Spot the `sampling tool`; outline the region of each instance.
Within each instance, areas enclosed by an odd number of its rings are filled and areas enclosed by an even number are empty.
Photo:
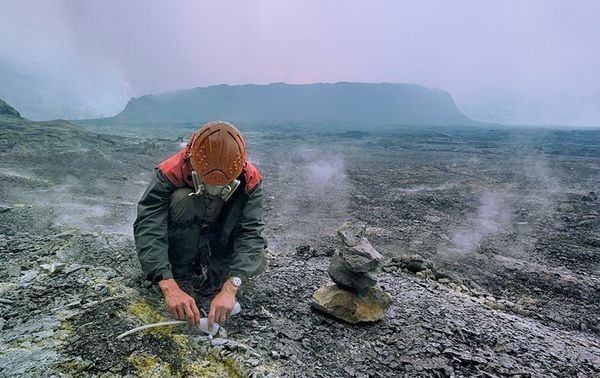
[[[174,320],[172,321],[167,321],[149,324],[137,327],[132,329],[117,336],[117,339],[120,339],[131,334],[147,329],[151,328],[174,325],[189,323],[185,320]],[[219,323],[213,323],[212,329],[208,329],[208,318],[204,317],[200,319],[198,329],[207,334],[213,336],[217,333],[220,327]],[[241,307],[239,303],[240,302],[236,302],[232,310],[231,315],[235,315],[241,312]]]

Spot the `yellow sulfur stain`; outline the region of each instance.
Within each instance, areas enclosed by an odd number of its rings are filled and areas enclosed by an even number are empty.
[[[128,309],[130,313],[138,318],[145,323],[151,323],[160,322],[166,320],[164,316],[163,316],[157,311],[146,301],[142,299],[137,299],[131,303]]]
[[[155,355],[141,354],[133,354],[128,359],[140,377],[171,377],[180,378],[189,377],[240,378],[244,376],[242,370],[233,359],[227,359],[222,361],[213,356],[209,356],[202,360],[183,363],[176,371],[171,365]]]
[[[129,305],[128,310],[129,313],[139,319],[140,324],[150,324],[169,320],[153,308],[153,306],[145,300],[141,299],[136,299]],[[177,326],[165,326],[161,327],[153,328],[143,331],[148,333],[169,336],[171,336],[173,328]]]
[[[146,377],[172,377],[171,369],[170,365],[164,362],[158,357],[153,355],[139,354],[133,354],[127,359],[133,366],[139,374],[139,376]]]
[[[243,372],[235,360],[231,359],[220,360],[213,356],[209,356],[203,361],[197,361],[182,365],[182,371],[178,372],[179,377],[211,377],[219,378],[223,377],[240,378],[244,376]]]
[[[134,368],[139,376],[146,377],[216,377],[221,378],[225,377],[240,378],[245,376],[243,367],[231,358],[223,359],[213,355],[202,356],[194,342],[188,337],[182,334],[173,334],[173,327],[168,326],[151,329],[144,331],[172,339],[176,345],[174,353],[181,362],[174,366],[170,363],[161,359],[158,355],[137,353],[131,355],[128,360]],[[141,324],[148,324],[168,320],[162,315],[146,300],[139,298],[130,303],[127,309],[129,314],[138,319]]]

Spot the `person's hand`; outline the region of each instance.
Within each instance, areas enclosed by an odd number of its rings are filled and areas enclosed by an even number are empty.
[[[236,294],[237,290],[228,280],[220,291],[211,302],[208,318],[208,329],[212,330],[214,322],[221,324],[229,319],[236,302]]]
[[[187,319],[190,325],[197,327],[200,322],[200,313],[193,298],[182,290],[179,287],[174,279],[167,279],[165,280],[161,280],[158,284],[164,296],[167,307],[171,315],[175,318],[181,320]]]

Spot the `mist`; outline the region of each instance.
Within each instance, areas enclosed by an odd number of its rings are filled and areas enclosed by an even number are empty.
[[[316,143],[313,145],[301,144],[288,150],[277,151],[268,156],[269,160],[273,160],[272,166],[262,165],[270,176],[272,182],[266,183],[266,192],[271,193],[280,186],[286,188],[278,196],[272,198],[274,216],[268,220],[273,226],[274,232],[269,239],[269,245],[277,250],[288,248],[290,243],[315,243],[310,231],[317,228],[322,232],[332,233],[348,216],[348,206],[350,198],[350,184],[347,176],[345,159],[342,154]],[[281,229],[289,229],[285,236],[279,234]],[[261,159],[255,160],[256,164],[261,164]]]
[[[469,258],[478,253],[482,253],[481,246],[492,244],[494,239],[505,241],[502,247],[503,255],[526,259],[540,236],[530,228],[535,224],[551,224],[555,227],[564,227],[556,215],[558,202],[564,199],[567,190],[561,181],[559,171],[551,166],[548,157],[536,152],[537,139],[516,133],[506,142],[520,147],[509,160],[513,169],[505,182],[489,184],[475,189],[478,206],[465,220],[457,220],[448,237],[449,244],[443,244],[437,248],[438,257],[446,261],[465,257]],[[537,138],[548,133],[548,131],[539,131]],[[518,235],[515,239],[509,235]]]
[[[462,111],[475,120],[520,124],[600,126],[600,50],[597,45],[600,32],[600,2],[589,1],[463,1],[459,3],[440,1],[388,1],[343,3],[335,1],[279,2],[275,1],[231,2],[182,1],[175,4],[163,1],[89,2],[54,1],[34,2],[4,1],[0,9],[0,97],[17,107],[24,116],[36,119],[65,118],[89,118],[114,115],[122,110],[129,98],[162,91],[224,83],[229,84],[282,82],[299,83],[348,81],[414,83],[449,91]]]

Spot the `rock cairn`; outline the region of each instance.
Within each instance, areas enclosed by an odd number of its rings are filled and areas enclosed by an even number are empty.
[[[365,236],[366,225],[356,222],[348,222],[343,224],[338,228],[337,232],[341,242],[341,247],[334,255],[328,269],[328,274],[335,283],[323,286],[314,293],[312,304],[313,308],[331,315],[335,317],[351,323],[370,322],[381,320],[384,316],[391,303],[390,295],[377,287],[377,275],[383,256],[373,247]]]

